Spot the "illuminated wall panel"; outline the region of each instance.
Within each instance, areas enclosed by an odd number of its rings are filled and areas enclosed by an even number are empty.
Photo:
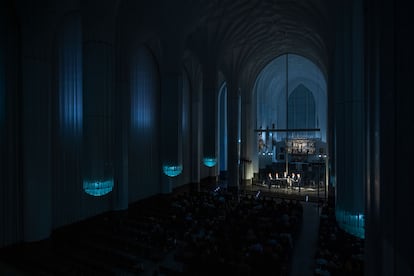
[[[58,103],[59,125],[59,130],[61,137],[67,145],[80,140],[82,136],[83,108],[82,79],[82,38],[80,16],[76,16],[64,21],[62,29],[58,34],[58,77]]]
[[[157,72],[157,68],[153,60],[151,53],[145,48],[139,48],[133,56],[131,62],[131,123],[132,129],[136,130],[141,129],[141,130],[148,129],[155,123],[156,115],[155,113],[154,102],[156,98],[156,92],[159,88]]]
[[[82,38],[80,16],[64,21],[63,30],[59,34],[59,43],[58,70],[59,74],[58,78],[59,108],[59,116],[60,130],[63,139],[74,139],[79,140],[82,135],[83,104],[82,83]]]

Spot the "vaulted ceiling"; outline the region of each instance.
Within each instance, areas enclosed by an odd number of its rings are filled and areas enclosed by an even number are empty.
[[[220,65],[225,67],[229,65],[244,69],[245,77],[256,76],[261,69],[272,60],[283,53],[294,53],[307,57],[320,67],[322,72],[326,75],[333,41],[333,10],[332,1],[318,0],[237,0],[219,0],[215,1],[199,1],[198,5],[204,9],[198,11],[197,20],[193,26],[199,26],[193,32],[199,32],[201,27],[207,30],[208,40],[202,39],[198,43],[199,52],[213,51],[213,55],[218,57]],[[197,39],[197,34],[190,35],[190,44],[192,39]]]
[[[129,29],[151,30],[159,35],[165,41],[172,42],[195,53],[202,63],[214,60],[225,75],[232,74],[252,85],[259,72],[271,61],[282,54],[292,53],[304,56],[314,62],[326,77],[333,47],[335,1],[329,0],[183,0],[179,1],[161,0],[144,1],[122,0],[118,15],[120,19],[125,21]]]

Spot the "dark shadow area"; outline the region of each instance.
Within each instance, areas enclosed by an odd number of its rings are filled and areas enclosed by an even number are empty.
[[[277,194],[268,194],[255,191],[242,190],[237,193],[229,192],[226,188],[206,180],[196,192],[191,185],[175,190],[173,194],[153,196],[130,205],[127,211],[110,212],[55,230],[48,240],[32,243],[23,243],[4,248],[0,252],[1,262],[24,275],[211,275],[217,274],[252,275],[289,275],[291,270],[292,254],[299,233],[302,228],[303,205],[297,200],[277,197]],[[352,240],[338,229],[332,216],[332,210],[324,206],[319,237],[319,245],[316,260],[325,259],[327,263],[319,265],[317,269],[329,270],[334,275],[360,275],[361,263],[353,259],[354,250],[361,247],[361,241]]]

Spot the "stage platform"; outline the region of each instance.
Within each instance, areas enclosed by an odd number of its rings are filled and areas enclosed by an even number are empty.
[[[273,185],[269,188],[267,184],[258,183],[254,183],[251,185],[241,186],[239,192],[244,193],[255,195],[260,191],[260,196],[265,196],[296,200],[312,202],[317,202],[324,201],[328,194],[327,191],[325,192],[324,187],[319,186],[319,193],[317,187],[304,186],[306,187],[289,187],[280,187]],[[219,181],[218,185],[222,188],[227,188],[227,185],[225,181]]]

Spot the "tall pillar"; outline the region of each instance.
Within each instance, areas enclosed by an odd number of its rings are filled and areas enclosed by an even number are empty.
[[[19,84],[21,80],[19,76],[21,63],[18,62],[21,51],[19,38],[20,34],[15,13],[11,1],[3,1],[0,5],[0,182],[1,180],[0,189],[0,248],[4,246],[18,242],[22,240],[22,199],[21,195],[22,191],[21,174],[19,173],[20,159],[20,129],[19,116],[21,109],[18,101],[21,99]]]
[[[252,101],[253,97],[252,95],[245,95],[242,102],[241,107],[242,110],[241,114],[242,118],[241,119],[242,125],[241,130],[242,144],[241,153],[242,179],[243,185],[251,185],[253,177],[253,162],[254,157],[257,161],[257,151],[255,151],[257,144],[257,139],[255,139],[257,134],[254,130],[255,126],[253,112],[254,109]]]
[[[182,157],[182,78],[181,71],[177,70],[178,71],[166,71],[162,73],[161,90],[161,150],[162,148],[161,156],[162,160],[161,163],[163,172],[161,192],[164,193],[171,193],[174,186],[173,184],[174,178],[180,174],[183,170]]]
[[[32,18],[31,23],[23,26],[22,45],[22,105],[23,168],[24,173],[23,180],[23,194],[24,202],[23,206],[24,222],[24,241],[34,241],[44,239],[50,235],[52,226],[51,197],[51,87],[51,77],[50,46],[46,43],[50,40],[47,33],[48,27],[38,23],[36,19]]]
[[[115,163],[114,174],[116,179],[114,184],[115,188],[113,198],[114,196],[114,210],[124,210],[128,208],[129,200],[129,155],[130,145],[129,147],[130,139],[130,95],[128,79],[129,73],[129,68],[126,64],[127,54],[120,59],[121,66],[118,66],[117,77],[117,87],[118,95],[115,99],[115,109],[114,120],[115,122],[114,127],[115,137],[114,135],[115,149],[114,155]]]
[[[414,110],[412,106],[414,99],[412,91],[412,66],[414,62],[414,56],[412,51],[414,44],[409,38],[412,28],[412,13],[408,2],[388,1],[368,1],[369,8],[366,12],[367,33],[366,38],[366,69],[367,83],[366,88],[368,104],[367,118],[368,128],[367,151],[368,159],[367,194],[366,198],[367,217],[365,249],[365,275],[393,276],[398,275],[414,275],[414,266],[412,260],[412,249],[414,242],[414,222],[412,218],[414,207],[412,177],[412,157],[414,153],[409,127],[414,124]]]
[[[228,145],[228,187],[230,190],[234,190],[238,191],[240,187],[240,148],[241,144],[240,131],[240,110],[241,106],[240,95],[240,90],[232,83],[228,82]]]
[[[228,162],[227,153],[228,155],[227,148],[227,120],[227,85],[224,83],[220,90],[219,95],[219,102],[218,106],[219,112],[219,122],[218,127],[219,131],[219,148],[220,150],[219,155],[220,157],[218,171],[220,175],[222,171],[227,173],[227,166]]]
[[[382,206],[380,178],[381,174],[380,161],[380,140],[380,132],[380,122],[386,120],[388,125],[395,120],[394,115],[394,102],[389,102],[387,107],[390,113],[382,119],[380,113],[380,96],[381,92],[389,94],[387,98],[392,99],[393,90],[380,91],[380,71],[382,68],[393,68],[393,66],[381,66],[379,57],[382,53],[388,62],[395,58],[389,53],[395,53],[393,47],[393,40],[379,48],[379,38],[383,20],[385,20],[385,26],[392,26],[393,18],[389,16],[382,18],[378,2],[372,0],[370,4],[371,8],[368,10],[366,21],[367,25],[366,44],[365,48],[367,53],[365,70],[367,85],[367,129],[367,168],[366,205],[367,217],[365,249],[366,257],[364,267],[365,269],[364,274],[369,276],[378,275],[392,275],[394,263],[393,258],[388,255],[385,262],[383,259],[386,254],[393,254],[392,249],[388,246],[387,251],[383,253],[382,247],[384,243],[379,242],[382,237],[381,229],[385,226],[381,222],[381,211],[380,204]],[[391,69],[388,76],[381,82],[390,83],[394,81]],[[388,175],[387,183],[390,179],[390,176],[394,177],[395,173],[392,166],[385,174]],[[394,35],[391,28],[386,28],[385,37],[389,37]],[[393,145],[393,135],[389,135],[386,142]],[[393,153],[386,158],[394,164]],[[395,131],[389,127],[387,129],[392,133]],[[394,222],[389,222],[393,229]]]
[[[258,133],[252,130],[252,136],[251,140],[252,154],[251,158],[252,162],[252,172],[254,178],[254,174],[259,172],[259,165],[258,144]],[[257,110],[258,106],[257,92],[258,94],[257,87],[252,96],[252,103],[253,103],[251,107],[252,113],[252,127],[257,130],[260,126],[258,124],[258,120],[257,118],[258,114]]]
[[[217,177],[217,146],[218,134],[217,136],[218,128],[218,106],[217,108],[218,100],[218,75],[216,67],[212,64],[206,64],[203,71],[203,164],[210,168],[209,175],[211,177]]]
[[[187,168],[183,172],[179,178],[179,182],[177,184],[181,186],[187,184],[191,183],[191,141],[191,107],[190,84],[189,76],[187,72],[183,68],[182,73],[183,80],[182,93],[182,126],[181,124],[182,132],[182,158],[183,168]]]
[[[85,40],[83,50],[84,62],[83,66],[84,78],[83,95],[84,113],[84,138],[83,149],[84,171],[83,188],[86,193],[93,196],[102,196],[107,194],[112,191],[114,183],[114,175],[113,152],[112,148],[113,142],[112,119],[113,121],[113,98],[112,94],[113,88],[113,62],[112,58],[113,52],[113,48],[111,44],[103,41]]]
[[[202,117],[201,94],[202,90],[201,86],[200,81],[194,80],[191,89],[191,106],[190,110],[191,114],[191,161],[191,183],[195,186],[194,189],[198,191],[200,188],[200,175],[201,153],[201,130],[200,125],[202,125]],[[197,74],[193,74],[193,79],[197,78]]]
[[[382,34],[382,42],[389,45],[388,36],[395,40],[390,48],[382,48],[381,59],[381,88],[380,127],[381,163],[380,167],[381,197],[382,241],[383,263],[391,257],[392,261],[382,271],[383,275],[414,275],[413,249],[414,243],[414,222],[413,218],[414,208],[413,164],[414,148],[412,143],[413,139],[410,129],[414,124],[414,96],[412,92],[414,56],[413,52],[414,44],[413,39],[408,39],[412,33],[413,26],[412,9],[409,2],[401,1],[384,1],[388,4],[382,8],[386,14],[393,14],[388,20],[394,19],[394,24],[386,25],[386,22],[382,22],[381,29],[386,35]],[[385,119],[389,114],[390,110],[394,110],[395,115]],[[394,164],[393,170],[389,170],[390,164]],[[391,104],[395,108],[388,109]],[[393,49],[393,54],[387,51]],[[391,137],[392,130],[395,134]]]
[[[128,175],[130,183],[129,189],[129,200],[134,201],[159,193],[160,171],[159,152],[160,154],[159,137],[160,126],[159,128],[160,78],[157,65],[150,51],[143,46],[133,48],[128,56],[129,97],[128,102],[124,108],[129,111],[129,118],[127,118],[129,131],[128,165],[131,169]]]
[[[336,218],[340,227],[352,234],[364,238],[365,216],[365,132],[365,112],[364,79],[363,30],[362,2],[355,1],[351,4],[344,0],[343,6],[338,8],[338,26],[335,57],[334,74],[334,100],[335,108],[334,113],[335,141],[336,189]]]
[[[117,3],[110,1],[102,1],[97,6],[95,1],[86,0],[81,2],[83,48],[83,144],[82,152],[83,162],[83,185],[84,195],[82,215],[89,216],[112,209],[117,198],[112,192],[117,181],[115,177],[114,150],[114,91],[114,48],[116,21],[116,9]]]
[[[54,158],[52,167],[53,181],[53,226],[57,227],[75,221],[79,218],[81,196],[82,190],[79,188],[82,182],[81,163],[83,116],[82,73],[82,42],[81,17],[79,12],[73,12],[63,18],[57,33],[56,40],[56,66],[54,72],[57,91],[53,93],[52,97],[53,101],[53,123],[53,148]]]

